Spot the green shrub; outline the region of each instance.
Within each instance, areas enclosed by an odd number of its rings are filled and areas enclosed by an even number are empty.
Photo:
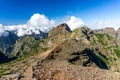
[[[46,51],[49,49],[47,48],[41,48],[41,50]]]
[[[119,59],[120,57],[120,49],[114,49],[114,53],[116,54]]]
[[[105,46],[109,45],[108,44],[108,41],[112,40],[112,37],[107,34],[97,34],[99,33],[95,34],[98,39],[98,42]],[[103,37],[106,36],[107,37],[107,41],[103,41]]]
[[[0,70],[0,76],[1,78],[4,74],[5,76],[4,72],[5,71]]]

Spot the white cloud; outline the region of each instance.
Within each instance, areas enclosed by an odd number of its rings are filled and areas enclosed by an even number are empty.
[[[26,29],[20,28],[19,30],[18,28],[17,35],[20,36],[24,36],[26,34],[30,34],[28,33],[27,33]]]
[[[4,28],[2,24],[0,24],[0,36],[3,35],[4,31]]]
[[[54,23],[54,21],[52,20],[48,20],[48,19],[45,15],[41,15],[37,13],[38,14],[35,14],[31,17],[29,21],[31,24],[31,25],[36,26],[49,26],[49,25]]]
[[[3,36],[1,35],[6,36],[9,34],[7,31],[6,32],[4,27],[1,23],[0,26],[0,36]]]
[[[34,26],[44,32],[45,31],[46,31],[50,30],[55,22],[53,20],[49,20],[45,15],[35,14],[30,18],[31,19],[27,22],[32,26]]]
[[[120,21],[113,21],[109,20],[105,21],[101,20],[102,21],[96,21],[91,25],[90,26],[91,29],[102,29],[107,27],[111,27],[115,29],[116,31],[120,26]]]
[[[40,31],[44,32],[48,32],[49,30],[53,28],[55,22],[53,21],[55,20],[50,20],[44,15],[42,15],[37,13],[35,14],[32,16],[31,16],[30,20],[27,21],[27,23],[18,25],[14,25],[2,26],[4,25],[0,24],[0,36],[4,34],[5,34],[5,30],[11,31],[15,31],[15,33],[19,36],[29,35],[33,33],[38,34],[40,34]]]
[[[82,26],[83,24],[84,26],[84,23],[82,19],[78,18],[74,17],[76,16],[71,16],[69,20],[65,21],[65,23],[67,23],[71,30],[73,30],[77,28]]]

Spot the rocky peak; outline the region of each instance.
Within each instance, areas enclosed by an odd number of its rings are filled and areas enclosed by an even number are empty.
[[[60,33],[64,34],[68,32],[71,32],[71,30],[66,23],[63,23],[61,24],[49,31],[48,36],[50,36],[54,34],[62,34]]]
[[[106,27],[106,28],[98,30],[97,32],[101,34],[105,34],[104,33],[109,35],[115,38],[116,37],[116,33],[115,29],[110,27]]]
[[[92,30],[85,26],[83,26],[82,28],[81,26],[81,30],[85,35],[89,35],[87,34],[91,33]]]
[[[48,47],[49,47],[54,44],[58,44],[66,40],[67,38],[68,40],[69,35],[72,31],[71,30],[66,23],[62,23],[64,24],[61,24],[49,31],[47,40],[46,41]]]

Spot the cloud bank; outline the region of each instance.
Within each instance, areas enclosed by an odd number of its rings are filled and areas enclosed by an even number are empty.
[[[5,25],[0,24],[0,36],[7,36],[9,33],[6,31],[14,31],[14,33],[20,37],[20,36],[29,35],[33,33],[38,34],[40,34],[41,30],[43,32],[47,32],[53,28],[53,27],[57,26],[55,22],[55,20],[51,20],[46,17],[46,16],[42,14],[36,13],[37,14],[33,14],[31,17],[25,24],[13,25],[3,26]],[[120,26],[120,21],[116,20],[118,21],[114,22],[110,20],[106,21],[96,21],[92,23],[89,25],[88,26],[89,28],[94,29],[100,29],[108,27],[113,27],[116,31]],[[70,17],[65,17],[67,18],[59,22],[66,23],[67,23],[71,30],[73,30],[84,25],[85,25],[84,21],[81,19],[77,17],[73,16],[68,16]]]
[[[108,20],[106,21],[100,20],[102,21],[97,21],[93,22],[90,26],[91,29],[103,29],[107,27],[111,27],[115,29],[116,31],[120,26],[120,21],[119,20],[115,21]]]
[[[48,32],[51,28],[52,29],[55,23],[55,21],[53,20],[49,20],[45,15],[36,13],[36,15],[35,13],[32,17],[31,15],[30,21],[29,19],[25,24],[16,25],[12,25],[4,26],[1,24],[0,25],[0,36],[6,33],[7,33],[6,30],[9,31],[15,31],[16,34],[20,37],[20,36],[29,35],[33,33],[38,34],[40,34],[40,31],[44,32]]]

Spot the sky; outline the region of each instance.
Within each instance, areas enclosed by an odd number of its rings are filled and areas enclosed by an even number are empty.
[[[10,29],[12,27],[14,27],[20,25],[25,25],[29,23],[29,25],[36,26],[36,25],[38,26],[46,27],[46,25],[52,24],[52,26],[59,23],[64,22],[68,23],[71,27],[72,25],[72,29],[74,29],[78,26],[82,24],[84,24],[96,29],[96,28],[113,27],[116,29],[119,27],[120,23],[120,0],[0,0],[0,23],[2,27],[6,27]],[[39,21],[43,21],[41,19],[47,20],[44,25]],[[34,24],[35,22],[36,21],[38,23]],[[1,32],[2,30],[4,28],[1,28]],[[35,19],[35,21],[34,21],[34,17]],[[32,22],[29,21],[32,20]],[[37,13],[37,17],[36,15]],[[32,17],[33,19],[31,19]],[[74,24],[75,23],[77,24]]]
[[[25,23],[34,13],[38,13],[46,15],[48,18],[52,19],[61,18],[67,16],[75,16],[81,18],[87,23],[91,23],[91,21],[104,20],[113,20],[120,19],[120,0],[0,0],[0,23],[7,25],[14,24],[18,24]]]

